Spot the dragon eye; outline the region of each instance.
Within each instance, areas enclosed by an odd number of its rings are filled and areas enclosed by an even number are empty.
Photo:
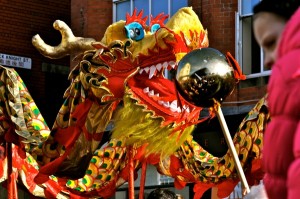
[[[144,38],[144,30],[141,24],[136,22],[133,22],[125,26],[125,31],[127,38],[129,38],[133,40],[138,41]]]
[[[155,33],[160,27],[160,24],[155,24],[151,26],[151,33]]]

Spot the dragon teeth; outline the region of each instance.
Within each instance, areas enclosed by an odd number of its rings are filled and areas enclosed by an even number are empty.
[[[189,106],[185,105],[183,105],[182,109],[178,106],[178,102],[179,101],[175,100],[170,103],[169,101],[165,101],[159,100],[157,101],[159,105],[163,106],[170,109],[172,112],[176,112],[181,113],[183,111],[188,112],[186,113],[190,113],[190,109]],[[160,96],[159,93],[155,93],[154,90],[150,90],[149,87],[147,87],[143,89],[143,92],[149,96],[150,97],[155,96],[159,97]]]
[[[183,109],[187,112],[190,113],[190,109],[187,105],[183,105]]]
[[[144,93],[148,93],[149,91],[149,87],[147,87],[143,89],[143,91]]]
[[[169,64],[173,69],[176,67],[176,63],[174,61],[170,61]]]
[[[148,92],[148,96],[154,96],[154,91],[152,90]]]
[[[153,64],[150,68],[149,79],[150,79],[154,76],[156,69],[156,68]]]
[[[177,100],[175,100],[171,103],[170,107],[175,108],[177,108]]]
[[[170,105],[170,110],[173,112],[181,112],[180,106],[179,108],[177,105],[177,100],[174,100]]]
[[[159,71],[161,71],[161,70],[163,66],[163,65],[159,63],[159,64],[156,65],[156,69]],[[165,63],[166,63],[166,62],[165,61]]]
[[[169,67],[168,66],[168,62],[164,62],[162,66],[165,68]]]
[[[163,63],[159,63],[155,65],[153,65],[150,67],[146,67],[139,70],[139,74],[142,74],[144,72],[150,75],[147,77],[150,79],[157,73],[155,72],[159,72],[164,69],[175,69],[175,68],[177,65],[177,63],[173,61],[167,62],[167,61]]]
[[[164,107],[169,108],[170,107],[170,103],[168,102],[163,101],[163,106],[166,106]]]
[[[150,68],[149,67],[145,67],[144,70],[146,73],[149,73]]]
[[[188,106],[186,109],[185,109],[187,113],[190,113],[190,110]]]

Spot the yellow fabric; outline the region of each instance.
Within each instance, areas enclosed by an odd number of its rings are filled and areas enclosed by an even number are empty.
[[[198,39],[195,34],[199,34],[203,31],[207,35],[207,31],[203,27],[198,17],[191,7],[184,7],[174,14],[170,19],[165,25],[166,28],[162,28],[155,33],[155,37],[151,32],[145,32],[145,36],[142,40],[138,41],[133,41],[133,43],[129,49],[132,53],[134,58],[137,58],[139,54],[148,55],[150,49],[156,51],[158,46],[164,50],[167,46],[165,42],[176,42],[174,34],[170,34],[169,29],[178,34],[183,33],[186,39],[187,39],[191,42],[192,48],[198,48],[199,41],[194,41]],[[125,21],[121,20],[109,26],[106,31],[101,41],[103,44],[108,45],[117,40],[124,41],[128,39],[124,33],[124,29]],[[183,55],[180,55],[178,61],[179,61]],[[197,44],[193,44],[193,42],[197,42]]]
[[[166,126],[162,126],[163,119],[160,117],[153,117],[153,113],[147,110],[142,106],[137,104],[135,100],[131,99],[128,95],[124,99],[124,107],[120,109],[116,115],[114,131],[113,132],[113,138],[121,138],[125,139],[127,145],[131,145],[136,144],[137,146],[141,145],[146,142],[148,144],[146,150],[146,156],[152,153],[159,154],[163,157],[170,155],[175,152],[178,148],[187,138],[192,132],[194,128],[193,125],[188,127],[183,130],[183,132],[179,131],[173,132],[177,126],[175,124],[171,124]],[[163,139],[166,142],[162,142]]]

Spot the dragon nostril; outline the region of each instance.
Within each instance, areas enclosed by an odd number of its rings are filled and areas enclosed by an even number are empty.
[[[131,40],[127,40],[124,45],[124,55],[127,56],[127,47],[130,47],[132,45],[132,41]]]

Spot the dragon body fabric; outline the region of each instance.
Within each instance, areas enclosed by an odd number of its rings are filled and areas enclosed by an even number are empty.
[[[193,140],[192,134],[194,127],[199,121],[199,116],[202,109],[186,101],[178,94],[175,84],[165,77],[168,71],[176,70],[177,65],[183,56],[193,50],[208,47],[207,32],[203,28],[197,16],[191,8],[181,8],[165,25],[164,22],[168,16],[161,14],[154,18],[151,15],[150,26],[145,25],[147,18],[142,18],[142,12],[138,13],[134,10],[133,16],[127,15],[126,21],[119,21],[108,27],[101,42],[91,42],[84,52],[78,55],[80,62],[71,72],[69,76],[71,83],[64,95],[65,102],[60,109],[53,127],[49,129],[22,80],[13,69],[1,67],[0,95],[0,140],[1,144],[0,169],[0,182],[5,181],[8,177],[6,172],[9,167],[9,149],[4,147],[6,143],[12,143],[12,174],[18,182],[23,183],[32,195],[49,198],[86,198],[99,197],[108,198],[114,195],[117,188],[129,179],[128,169],[133,168],[136,172],[145,162],[155,165],[160,173],[175,178],[175,188],[182,188],[188,183],[195,183],[195,198],[199,198],[205,190],[213,186],[219,186],[219,196],[228,196],[239,180],[235,170],[234,164],[230,151],[224,157],[215,157]],[[268,113],[265,109],[264,98],[243,121],[233,140],[250,184],[254,184],[262,178],[260,165],[263,130],[268,118]],[[55,28],[63,30],[59,22]],[[42,52],[45,56],[56,57],[49,54]],[[67,30],[63,36],[72,34]],[[83,40],[77,40],[79,44]],[[45,48],[37,48],[41,51]]]

